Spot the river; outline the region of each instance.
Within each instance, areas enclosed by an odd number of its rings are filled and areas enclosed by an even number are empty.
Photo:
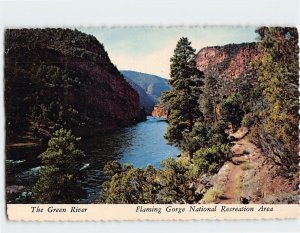
[[[138,124],[112,132],[97,135],[91,138],[83,140],[80,144],[80,148],[84,151],[86,155],[84,163],[86,167],[87,176],[81,181],[83,189],[86,191],[86,197],[79,201],[82,203],[92,203],[98,198],[103,180],[103,167],[108,161],[117,160],[121,163],[130,163],[137,167],[143,168],[150,164],[156,167],[160,167],[160,161],[169,157],[174,157],[181,152],[179,149],[173,146],[167,145],[166,141],[163,136],[168,125],[166,121],[159,118],[147,117],[147,120]],[[6,178],[7,186],[16,187],[24,186],[26,193],[30,191],[37,178],[38,171],[40,167],[40,161],[32,159],[33,155],[29,157],[20,155],[17,160],[13,160],[9,157],[6,161]],[[7,195],[8,202],[16,202],[14,195]]]

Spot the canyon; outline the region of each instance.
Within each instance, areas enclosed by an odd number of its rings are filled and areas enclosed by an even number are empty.
[[[197,54],[197,68],[205,73],[206,76],[211,75],[217,76],[220,80],[221,79],[229,81],[251,74],[254,70],[252,64],[252,62],[258,58],[259,56],[258,52],[256,48],[256,43],[244,43],[240,44],[230,44],[223,46],[218,46],[206,47],[200,50]]]
[[[94,37],[75,30],[65,29],[10,29],[5,31],[5,83],[6,91],[5,95],[6,123],[8,144],[19,142],[38,142],[42,139],[47,140],[53,131],[61,127],[71,129],[77,136],[91,136],[97,133],[131,125],[146,119],[146,115],[139,103],[139,95],[123,77],[116,67],[112,64],[109,57],[102,44]]]

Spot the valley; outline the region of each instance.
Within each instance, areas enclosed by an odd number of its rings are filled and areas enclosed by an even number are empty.
[[[76,29],[49,28],[43,29],[7,29],[5,33],[5,56],[6,184],[7,203],[96,204],[236,204],[289,204],[298,203],[299,188],[298,125],[299,120],[298,79],[298,33],[295,27],[260,27],[255,29],[249,27],[258,38],[239,39],[239,43],[226,43],[218,38],[219,43],[194,49],[188,37],[179,37],[166,62],[165,53],[159,53],[167,43],[161,41],[142,43],[139,51],[134,51],[138,47],[135,40],[146,38],[119,30],[90,29],[91,35]],[[236,38],[243,38],[243,31],[238,28],[225,28],[224,32]],[[141,33],[154,33],[159,39],[162,34],[169,41],[171,37],[151,29],[133,29]],[[137,60],[146,63],[138,71],[128,65]],[[157,74],[144,72],[152,65],[153,71],[167,62],[169,68],[161,68]],[[202,33],[209,32],[209,28],[194,28]],[[157,30],[166,33],[175,31],[166,28]],[[190,34],[197,43],[203,40]],[[99,37],[98,30],[103,33],[103,37]]]

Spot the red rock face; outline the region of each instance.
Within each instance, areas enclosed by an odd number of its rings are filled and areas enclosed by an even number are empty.
[[[16,115],[13,107],[22,107],[21,118],[28,127],[23,127],[18,134],[20,136],[32,134],[37,138],[42,138],[44,134],[40,136],[35,133],[37,127],[50,135],[51,131],[59,124],[66,129],[70,129],[78,136],[91,136],[96,133],[126,126],[145,120],[146,116],[139,106],[139,95],[122,76],[118,70],[111,62],[103,46],[93,37],[75,30],[63,29],[14,29],[6,30],[5,45],[5,74],[6,88],[11,91],[6,93],[6,115],[10,117]],[[55,78],[46,79],[47,75],[37,75],[42,66],[50,70],[58,70],[65,73],[69,80],[79,79],[77,84],[67,89],[60,89],[59,82],[65,77],[55,72]],[[46,106],[50,110],[49,103],[54,99],[61,108],[51,108],[51,113],[43,118],[37,118],[41,113],[35,113],[33,109],[41,105]],[[15,141],[19,140],[16,135],[12,134],[11,138]],[[59,111],[61,115],[64,120],[59,120]],[[7,129],[16,129],[11,126],[7,125]],[[19,102],[15,102],[17,96]],[[39,102],[35,101],[38,96]],[[25,76],[27,82],[23,81]],[[19,82],[23,84],[20,88]]]
[[[197,56],[197,67],[201,70],[205,70],[212,66],[212,64],[216,65],[222,62],[223,62],[226,57],[226,53],[223,51],[217,48],[211,47],[209,47],[201,49]]]
[[[160,104],[156,104],[158,105],[155,105],[153,110],[152,112],[152,116],[155,117],[167,118],[168,116],[168,111],[165,107]]]
[[[254,43],[245,43],[241,44],[231,44],[223,46],[207,47],[200,50],[197,55],[197,67],[206,74],[212,73],[217,76],[223,79],[228,80],[233,80],[253,71],[253,68],[251,62],[258,58],[259,55],[257,51]]]

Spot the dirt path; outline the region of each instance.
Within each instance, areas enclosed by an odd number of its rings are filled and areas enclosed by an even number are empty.
[[[238,176],[241,172],[241,170],[240,165],[235,165],[232,163],[231,162],[231,167],[226,184],[224,190],[224,198],[219,202],[222,204],[227,204],[234,203],[236,198],[236,192],[238,184]]]
[[[227,164],[229,168],[226,182],[224,186],[224,195],[220,203],[222,204],[239,203],[239,194],[237,193],[239,189],[239,177],[242,171],[241,165],[247,162],[251,163],[251,158],[257,151],[257,147],[249,141],[245,137],[248,131],[244,127],[234,134],[232,134],[237,140],[234,145],[231,149],[233,156],[232,161]]]
[[[256,146],[252,143],[247,135],[247,128],[242,128],[235,133],[231,134],[234,145],[231,148],[233,155],[232,159],[224,164],[216,175],[212,176],[209,181],[209,189],[205,191],[204,199],[199,202],[202,203],[239,204],[256,203],[298,203],[299,189],[298,190],[299,179],[291,180],[278,175],[274,176],[278,167],[274,164],[272,160],[266,158],[261,149]],[[200,191],[205,187],[202,183],[202,186],[198,186]]]

